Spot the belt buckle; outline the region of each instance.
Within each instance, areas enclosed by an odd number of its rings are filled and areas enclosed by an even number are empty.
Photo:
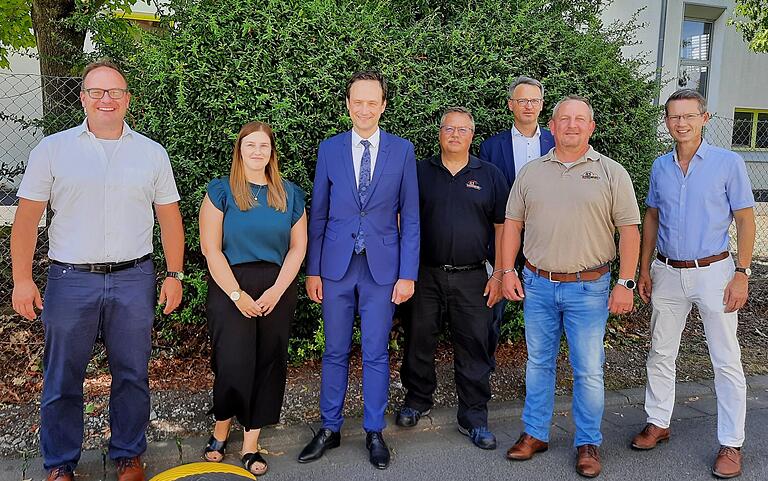
[[[555,283],[559,283],[562,281],[553,280],[552,277],[552,271],[548,272],[548,280],[551,282]]]
[[[111,266],[106,264],[91,264],[89,272],[93,273],[97,273],[104,274],[111,272]]]

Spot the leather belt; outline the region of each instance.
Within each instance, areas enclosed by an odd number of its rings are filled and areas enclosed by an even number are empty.
[[[111,263],[91,264],[75,264],[62,262],[55,260],[51,260],[52,263],[57,265],[71,267],[76,270],[97,273],[105,274],[114,272],[137,266],[138,264],[151,258],[151,254],[147,254],[137,259],[127,261]]]
[[[480,263],[456,266],[452,265],[440,265],[435,267],[446,272],[462,272],[483,269],[486,267],[484,262]]]
[[[609,264],[605,264],[594,269],[585,270],[575,273],[554,273],[534,267],[530,262],[526,260],[525,265],[526,267],[537,275],[549,279],[550,281],[561,282],[592,281],[599,279],[601,276],[610,271]]]
[[[673,260],[666,257],[660,253],[657,253],[657,259],[666,264],[674,268],[688,268],[707,267],[713,263],[727,258],[730,254],[726,251],[725,251],[718,254],[695,260]]]

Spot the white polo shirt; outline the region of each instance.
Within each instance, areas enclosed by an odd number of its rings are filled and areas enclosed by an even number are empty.
[[[32,201],[48,201],[53,214],[49,229],[49,258],[70,264],[118,262],[139,258],[152,251],[152,237],[154,222],[153,204],[168,204],[180,200],[167,153],[161,145],[134,131],[125,122],[121,138],[106,150],[102,144],[87,127],[87,119],[81,125],[44,138],[32,151],[17,196]]]

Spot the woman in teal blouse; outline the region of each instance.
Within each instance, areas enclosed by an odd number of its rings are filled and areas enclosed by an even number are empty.
[[[245,430],[241,455],[244,467],[257,476],[266,472],[268,464],[258,451],[260,428],[278,422],[285,389],[289,330],[297,302],[296,277],[306,252],[307,236],[304,194],[296,185],[281,178],[273,134],[269,125],[261,122],[251,122],[242,127],[234,146],[230,176],[210,181],[200,212],[200,242],[210,273],[207,303],[208,328],[212,347],[212,368],[215,374],[212,412],[216,420],[214,431],[205,449],[204,458],[218,463],[224,456],[232,418],[236,417]]]

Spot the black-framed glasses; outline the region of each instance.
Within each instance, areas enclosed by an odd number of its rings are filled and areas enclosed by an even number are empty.
[[[705,114],[703,113],[687,113],[689,114],[675,115],[667,115],[666,118],[669,121],[673,123],[677,123],[684,119],[687,122],[693,121],[695,119]]]
[[[527,104],[529,104],[535,107],[541,105],[544,99],[540,98],[520,98],[518,99],[510,99],[515,102],[520,106],[524,106]]]
[[[107,93],[110,99],[121,99],[130,91],[127,89],[114,88],[112,89],[90,88],[88,89],[83,89],[91,99],[102,99]]]
[[[454,132],[458,133],[459,136],[465,136],[473,132],[473,129],[469,127],[461,127],[447,126],[445,125],[440,127],[441,131],[448,135],[453,135]]]

